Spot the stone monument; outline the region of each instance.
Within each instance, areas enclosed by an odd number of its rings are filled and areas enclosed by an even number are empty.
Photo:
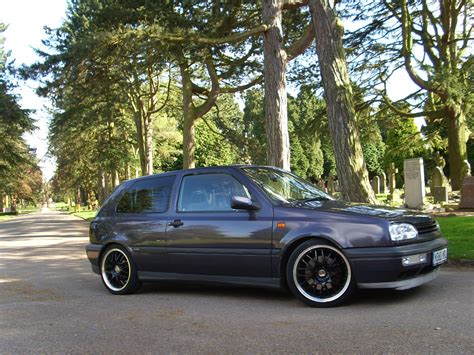
[[[468,209],[473,209],[474,207],[474,176],[466,176],[463,180],[461,192],[461,199],[459,207],[461,208]]]
[[[409,208],[413,208],[418,209],[422,207],[424,203],[425,190],[424,173],[424,166],[422,158],[414,158],[412,159],[408,159],[404,161],[404,169],[405,191],[405,205]]]
[[[380,193],[385,194],[387,190],[387,178],[385,173],[383,171],[379,177],[380,179]]]
[[[431,192],[433,196],[435,204],[436,203],[447,203],[448,201],[448,188],[445,186],[434,186],[431,191]]]
[[[371,181],[372,188],[375,194],[380,194],[380,178],[377,176],[375,176]]]
[[[391,162],[390,167],[388,170],[389,178],[389,190],[392,195],[393,193],[396,188],[396,175],[398,172],[398,168],[395,167],[395,163]]]
[[[444,173],[443,169],[446,163],[444,159],[440,154],[439,152],[436,152],[434,158],[436,165],[432,172],[431,179],[431,184],[430,186],[432,194],[434,195],[434,188],[437,187],[447,187],[448,193],[450,190],[450,188],[448,180]]]
[[[324,179],[318,179],[317,185],[322,191],[327,192],[327,189],[326,188]]]
[[[471,166],[468,160],[464,160],[463,163],[461,173],[461,175],[463,178],[467,176],[471,176]]]
[[[328,177],[327,188],[329,193],[331,194],[335,192],[334,176],[331,174],[330,173]]]

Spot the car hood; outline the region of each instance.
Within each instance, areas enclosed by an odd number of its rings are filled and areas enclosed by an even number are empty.
[[[314,210],[355,215],[362,215],[370,217],[376,217],[395,222],[405,222],[413,224],[418,227],[424,225],[435,225],[436,223],[430,216],[414,211],[401,208],[395,208],[384,206],[380,206],[358,203],[351,203],[338,200],[327,200],[325,201],[316,201],[298,202],[295,207]]]

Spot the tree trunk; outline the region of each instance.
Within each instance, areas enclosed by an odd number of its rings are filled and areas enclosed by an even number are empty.
[[[459,110],[450,110],[450,114],[448,118],[448,145],[449,167],[452,190],[460,190],[462,185],[463,175],[463,168],[464,162],[467,158],[467,147],[466,149],[467,133],[466,120],[463,112]]]
[[[152,175],[153,173],[153,119],[152,115],[148,115],[150,116],[144,119],[146,120],[145,127],[145,149],[146,169],[146,174],[148,175]]]
[[[265,98],[264,102],[265,108],[267,147],[267,164],[279,167],[290,171],[290,154],[288,128],[287,105],[286,76],[286,68],[287,62],[286,53],[283,47],[282,12],[284,0],[263,0],[263,22],[270,27],[264,34],[264,66]]]
[[[104,190],[103,188],[104,194],[104,200],[109,196],[110,192],[110,175],[106,173],[104,173]]]
[[[143,126],[141,117],[140,112],[136,111],[134,113],[134,118],[136,127],[137,137],[138,153],[140,162],[141,170],[142,175],[146,175],[147,169],[146,159],[145,152],[145,146],[143,136]]]
[[[79,186],[76,190],[75,194],[76,194],[75,200],[76,212],[80,212],[81,200],[81,189]]]
[[[326,0],[310,0],[310,10],[315,31],[317,53],[320,65],[321,73],[325,94],[330,132],[335,155],[337,173],[342,189],[342,199],[351,201],[375,203],[376,199],[370,184],[363,156],[358,130],[356,126],[355,112],[352,97],[352,93],[342,41],[343,31],[342,23],[337,17],[334,10],[331,6],[332,1]]]
[[[101,204],[104,202],[105,198],[105,177],[102,168],[99,168],[98,173],[98,196],[99,204]]]
[[[131,178],[131,168],[129,163],[126,164],[125,173],[125,180],[130,180]]]
[[[112,184],[114,190],[120,183],[120,180],[118,170],[114,170],[111,175],[112,179]]]
[[[196,145],[195,138],[195,118],[196,120],[192,99],[192,85],[190,75],[186,64],[181,64],[180,66],[182,82],[183,108],[183,169],[191,169],[195,167],[195,149]]]
[[[4,194],[2,193],[0,193],[0,212],[3,212],[4,206]]]

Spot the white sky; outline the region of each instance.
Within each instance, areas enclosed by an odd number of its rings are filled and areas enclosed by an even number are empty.
[[[31,64],[39,59],[32,48],[42,48],[41,40],[46,37],[43,29],[44,25],[56,29],[64,19],[67,6],[67,0],[0,0],[0,22],[9,26],[5,33],[5,49],[11,52],[10,60],[14,59],[16,67],[25,64]],[[54,174],[55,164],[50,158],[46,156],[47,150],[48,123],[49,117],[46,108],[49,102],[43,98],[38,97],[34,91],[36,82],[19,82],[17,92],[21,97],[20,102],[23,108],[36,110],[33,115],[38,129],[31,134],[27,134],[25,138],[30,146],[37,148],[37,154],[45,178],[49,180]],[[416,88],[404,71],[400,71],[389,82],[389,95],[392,100],[400,99]],[[420,125],[421,121],[416,123]]]
[[[41,48],[41,40],[45,38],[43,27],[59,27],[65,15],[67,5],[66,0],[0,0],[0,22],[9,26],[5,33],[5,49],[11,52],[10,60],[14,59],[16,67],[23,64],[31,64],[38,59],[32,48]],[[37,110],[33,115],[38,129],[25,137],[29,145],[37,148],[37,154],[45,178],[50,179],[54,173],[54,162],[45,156],[47,152],[48,116],[44,106],[49,102],[34,93],[35,82],[19,83],[19,87],[16,91],[21,97],[20,103],[23,108]]]

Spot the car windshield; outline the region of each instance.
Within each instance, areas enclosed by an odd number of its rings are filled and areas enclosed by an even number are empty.
[[[279,170],[267,168],[250,168],[243,168],[243,170],[257,185],[261,187],[268,197],[278,204],[292,204],[301,202],[332,200],[334,199],[332,197],[311,184],[293,174]]]

